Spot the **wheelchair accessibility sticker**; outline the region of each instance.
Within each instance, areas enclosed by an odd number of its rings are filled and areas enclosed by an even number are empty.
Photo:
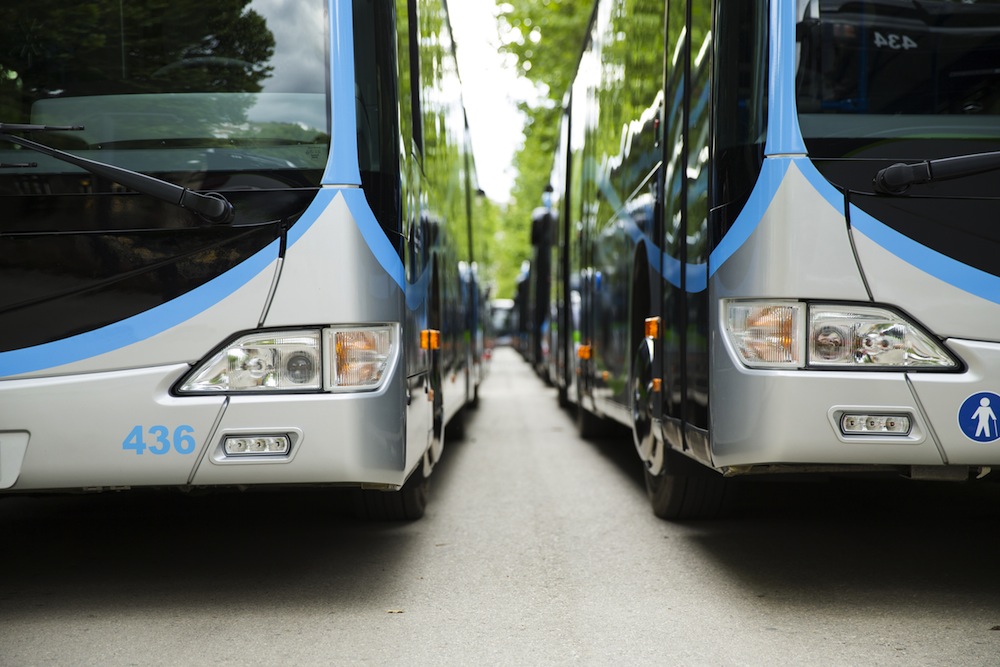
[[[998,413],[1000,413],[1000,395],[990,392],[979,392],[968,397],[961,406],[958,413],[959,426],[964,434],[971,440],[982,443],[994,442],[1000,438],[1000,424],[998,424]]]

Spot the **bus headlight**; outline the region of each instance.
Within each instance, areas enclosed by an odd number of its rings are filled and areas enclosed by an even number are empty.
[[[793,368],[880,369],[958,369],[959,364],[936,339],[919,326],[889,309],[864,305],[838,304],[807,304],[803,302],[723,301],[723,314],[726,334],[742,363],[751,368],[789,369]]]
[[[818,304],[809,306],[809,353],[808,362],[810,366],[843,368],[952,369],[959,367],[957,363],[938,341],[920,327],[892,311],[877,307]]]
[[[242,336],[229,343],[190,373],[177,390],[181,393],[265,391],[284,390],[309,391],[322,389],[320,330],[293,330],[260,332]]]
[[[283,391],[307,392],[328,391],[369,391],[378,389],[386,378],[396,354],[397,326],[392,325],[351,326],[256,332],[240,336],[230,341],[199,365],[180,382],[176,390],[180,394],[228,392],[254,392]]]

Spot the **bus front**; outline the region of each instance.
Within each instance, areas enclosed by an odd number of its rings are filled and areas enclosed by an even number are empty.
[[[378,178],[359,174],[357,102],[353,31],[380,18],[328,0],[249,0],[206,9],[204,3],[12,1],[0,8],[0,407],[0,490],[98,489],[143,486],[343,483],[398,489],[424,453],[405,451],[407,384],[400,339],[405,299],[400,254],[385,231],[397,224],[367,205],[365,188]],[[410,421],[426,442],[430,417]]]
[[[713,397],[714,459],[716,466],[748,471],[754,466],[827,464],[901,470],[916,477],[962,479],[985,475],[1000,462],[1000,186],[1000,5],[993,1],[801,0],[771,3],[767,157],[750,206],[763,214],[742,248],[714,267],[721,334],[715,358],[718,393]]]

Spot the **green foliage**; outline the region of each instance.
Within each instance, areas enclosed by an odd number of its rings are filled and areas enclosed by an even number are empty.
[[[501,240],[497,237],[502,234],[502,210],[496,203],[485,197],[474,197],[472,217],[476,222],[476,244],[473,251],[478,267],[480,284],[485,287],[498,285],[501,281],[498,272],[500,267],[505,265]],[[490,297],[497,297],[495,293]]]
[[[262,16],[247,7],[249,0],[221,0],[207,13],[203,3],[192,0],[151,0],[141,3],[69,3],[44,0],[6,0],[0,8],[0,72],[6,85],[13,85],[23,76],[31,79],[33,96],[43,97],[58,89],[65,97],[73,94],[75,85],[86,86],[89,82],[108,80],[108,71],[117,74],[119,89],[107,93],[179,92],[213,90],[236,92],[259,92],[261,82],[273,71],[268,62],[274,51],[274,39]],[[47,62],[46,72],[37,72],[38,62]]]
[[[523,145],[514,157],[514,165],[518,172],[511,199],[502,219],[503,231],[495,246],[497,297],[511,297],[514,293],[515,281],[522,262],[530,256],[530,223],[532,210],[541,205],[542,194],[548,182],[558,141],[560,109],[576,68],[593,5],[593,0],[501,0],[498,5],[501,34],[510,34],[505,50],[516,56],[520,73],[534,83],[540,97],[534,104],[521,104],[526,120]]]

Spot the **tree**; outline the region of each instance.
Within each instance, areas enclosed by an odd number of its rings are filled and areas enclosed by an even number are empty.
[[[531,211],[541,204],[542,193],[548,183],[558,142],[559,121],[563,99],[570,86],[581,52],[594,0],[504,0],[498,7],[498,19],[501,24],[501,33],[509,35],[505,50],[516,56],[520,73],[534,83],[539,97],[533,103],[521,103],[521,109],[526,118],[523,147],[515,154],[514,165],[518,172],[511,199],[503,221],[504,233],[496,251],[498,296],[513,296],[516,278],[522,261],[530,255]]]

